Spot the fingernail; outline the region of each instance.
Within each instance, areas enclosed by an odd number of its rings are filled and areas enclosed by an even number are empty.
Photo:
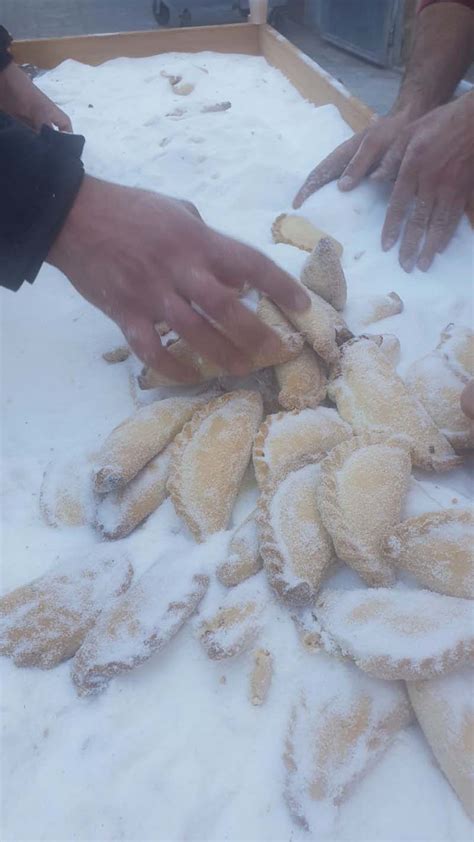
[[[428,257],[421,257],[418,261],[417,266],[421,271],[426,272],[428,269],[430,265],[430,261]]]
[[[383,251],[387,251],[391,249],[394,245],[396,241],[396,238],[392,236],[388,236],[383,238],[382,243],[382,247]]]
[[[400,259],[399,261],[401,266],[405,272],[410,273],[411,273],[415,265],[415,259],[413,258],[405,258],[404,260]]]
[[[353,178],[349,176],[345,175],[338,180],[338,185],[339,189],[344,190],[349,190],[353,185]]]

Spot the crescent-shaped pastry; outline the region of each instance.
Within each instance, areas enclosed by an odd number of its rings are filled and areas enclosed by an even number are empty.
[[[341,347],[340,372],[328,385],[328,395],[336,402],[339,413],[352,426],[355,433],[378,429],[382,429],[404,436],[410,444],[412,458],[414,465],[430,470],[444,471],[458,465],[460,461],[447,440],[438,429],[422,405],[414,399],[386,356],[373,340],[362,337],[348,342]]]
[[[466,668],[451,675],[443,676],[427,681],[408,682],[407,687],[410,700],[420,726],[441,769],[450,783],[470,818],[474,821],[474,690],[474,674],[472,669]]]
[[[421,402],[437,426],[446,437],[456,451],[474,447],[474,421],[466,416],[461,408],[460,400],[462,392],[470,377],[461,376],[459,364],[450,362],[448,355],[443,352],[443,344],[434,351],[412,364],[407,373],[406,380],[407,386],[411,394]]]
[[[327,391],[327,376],[325,364],[310,346],[305,344],[301,353],[293,360],[275,366],[275,373],[280,390],[278,396],[278,401],[281,406],[288,410],[310,408],[315,408],[325,400]]]
[[[440,351],[453,371],[467,383],[470,379],[474,377],[474,332],[471,328],[464,326],[457,326],[451,323],[442,331],[437,349]]]
[[[334,557],[332,542],[323,524],[316,503],[316,489],[319,478],[320,465],[310,464],[290,472],[284,479],[264,491],[260,497],[258,521],[260,526],[260,550],[269,582],[279,598],[288,604],[297,607],[304,607],[314,602],[325,573]]]
[[[278,333],[284,345],[299,353],[303,349],[304,341],[301,335],[293,326],[283,313],[270,299],[265,296],[261,296],[258,303],[256,312],[258,317],[269,327]]]
[[[123,488],[141,469],[169,443],[190,419],[197,408],[205,402],[204,397],[174,397],[152,403],[142,407],[113,430],[103,444],[95,459],[94,484],[97,493],[103,494]]]
[[[400,361],[401,349],[400,342],[397,336],[393,334],[364,334],[365,337],[370,339],[375,342],[381,349],[394,367],[396,367]]]
[[[421,680],[428,679],[474,662],[474,609],[472,601],[441,595],[425,590],[398,590],[387,588],[377,589],[327,590],[322,593],[316,608],[317,617],[323,627],[345,653],[350,656],[360,668],[375,677],[385,679]]]
[[[281,243],[291,245],[301,250],[312,252],[319,241],[324,238],[329,239],[332,243],[338,256],[342,256],[343,248],[340,242],[323,231],[317,228],[308,220],[304,217],[296,214],[284,214],[278,216],[272,225],[272,235],[275,243]]]
[[[231,590],[227,595],[218,610],[205,615],[197,626],[197,636],[210,659],[219,660],[235,656],[249,648],[261,629],[265,602],[265,596],[259,585],[252,578],[251,582],[246,582]]]
[[[259,549],[259,537],[255,509],[237,528],[232,535],[229,545],[227,557],[217,568],[216,573],[217,577],[222,584],[228,587],[236,586],[248,578],[256,574],[262,567],[262,562]]]
[[[273,660],[269,651],[265,649],[260,649],[254,652],[253,659],[254,661],[250,677],[250,700],[253,705],[261,705],[265,702],[269,692],[273,673]]]
[[[169,474],[168,489],[177,513],[184,521],[196,539],[202,541],[211,534],[226,529],[237,494],[251,455],[253,440],[262,419],[262,401],[260,393],[241,390],[229,393],[213,400],[196,413],[175,440]]]
[[[172,445],[170,444],[147,464],[126,486],[117,492],[113,492],[103,497],[97,505],[95,522],[97,528],[104,538],[111,539],[121,539],[130,533],[161,505],[167,495],[167,485]]]
[[[317,354],[329,365],[337,362],[339,358],[339,346],[349,340],[353,336],[342,317],[335,309],[322,298],[307,288],[311,303],[309,308],[301,313],[285,308],[285,313],[294,326],[298,329]]]
[[[360,325],[366,326],[402,312],[404,307],[403,301],[396,292],[388,292],[390,293],[373,295],[354,304],[361,310]]]
[[[303,345],[303,339],[294,329],[282,328],[276,324],[272,326],[279,336],[280,340],[279,349],[269,351],[264,348],[259,350],[249,361],[249,371],[255,371],[293,359],[301,352]],[[201,356],[195,351],[181,338],[167,346],[167,351],[179,360],[195,371],[195,376],[190,383],[195,384],[205,383],[216,378],[228,376],[228,372],[223,368]],[[138,378],[140,389],[152,389],[160,386],[175,385],[182,385],[160,372],[145,367]]]
[[[322,462],[320,479],[317,491],[317,504],[324,524],[332,538],[337,556],[355,569],[369,585],[376,586],[392,584],[394,580],[393,568],[382,558],[382,542],[391,529],[399,522],[403,503],[407,492],[411,473],[411,461],[406,441],[383,433],[366,433],[347,440],[336,446]]]
[[[471,509],[448,509],[412,517],[397,525],[386,538],[383,544],[383,556],[391,563],[409,572],[425,587],[440,593],[457,597],[474,599],[474,515]]]
[[[100,550],[94,550],[81,557],[69,557],[56,564],[41,577],[0,598],[0,655],[8,655],[18,667],[36,667],[48,669],[73,656],[104,606],[108,600],[124,592],[129,586],[133,573],[131,565],[125,557]]]
[[[255,439],[253,451],[253,464],[258,485],[262,489],[270,482],[275,482],[290,470],[312,461],[319,461],[322,455],[333,449],[336,445],[352,436],[352,429],[343,421],[335,410],[324,407],[313,409],[295,410],[291,412],[283,412],[267,416],[260,428]]]
[[[369,678],[353,666],[319,655],[317,680],[302,691],[292,709],[285,744],[284,761],[286,769],[285,799],[294,818],[312,833],[312,839],[333,838],[333,823],[337,816],[337,808],[344,802],[354,786],[374,764],[388,747],[398,732],[410,723],[412,716],[409,703],[402,684],[398,682],[382,682]]]
[[[48,465],[45,470],[40,492],[40,511],[46,523],[53,527],[71,527],[82,526],[92,522],[94,514],[95,504],[91,481],[92,463],[93,457],[89,456],[82,459],[54,459]]]
[[[347,286],[338,251],[335,246],[334,241],[329,237],[323,237],[316,245],[313,251],[304,264],[301,275],[301,282],[308,288],[324,299],[337,310],[343,310],[347,300]]]
[[[208,576],[183,569],[183,559],[174,562],[164,559],[147,570],[126,594],[106,607],[84,641],[72,663],[72,679],[80,696],[101,692],[116,675],[133,669],[147,660],[165,646],[173,638],[197,607],[207,591],[209,581]]]

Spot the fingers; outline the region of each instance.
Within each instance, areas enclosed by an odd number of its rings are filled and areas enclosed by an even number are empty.
[[[300,284],[264,255],[250,247],[218,234],[214,232],[210,243],[211,267],[218,280],[225,284],[240,288],[247,282],[254,288],[258,289],[268,295],[275,303],[296,311],[304,311],[309,305],[309,297]]]
[[[171,379],[183,382],[192,382],[194,373],[189,367],[180,362],[167,352],[163,346],[152,322],[140,317],[128,317],[119,323],[130,347],[137,356],[148,366],[162,373]]]
[[[465,202],[459,198],[451,202],[444,200],[438,201],[432,215],[424,244],[417,263],[417,267],[422,271],[427,271],[430,267],[437,252],[442,252],[447,246],[455,231],[464,211]]]
[[[386,251],[393,247],[399,237],[403,221],[405,217],[416,190],[416,176],[410,161],[408,164],[403,163],[393,189],[387,210],[381,238],[383,251]]]
[[[340,177],[346,167],[357,151],[366,132],[362,132],[355,135],[337,148],[313,169],[295,197],[293,201],[293,208],[297,209],[315,192],[326,184]]]
[[[61,131],[68,132],[72,133],[73,129],[71,121],[68,115],[61,110],[56,108],[54,112],[51,117],[51,122]]]
[[[194,302],[219,328],[233,344],[235,349],[240,349],[241,353],[247,357],[254,356],[258,350],[265,349],[269,353],[278,352],[280,345],[280,338],[237,298],[234,293],[218,282],[212,276],[208,276],[191,294]],[[218,360],[222,365],[222,360]]]
[[[202,221],[202,217],[198,209],[191,201],[187,200],[177,200],[186,210],[198,219]]]
[[[415,201],[413,209],[406,223],[403,234],[400,247],[399,260],[401,266],[407,272],[411,272],[415,265],[421,243],[428,228],[434,204],[434,196],[424,192],[420,192]]]
[[[366,134],[356,152],[345,168],[338,182],[338,187],[342,190],[350,190],[357,186],[379,160],[385,146],[386,142],[383,134],[373,131]]]
[[[409,140],[409,135],[407,134],[394,142],[387,151],[378,167],[370,176],[371,180],[380,181],[392,182],[396,180]]]
[[[196,312],[180,295],[172,295],[166,301],[166,318],[173,329],[194,349],[208,359],[221,366],[232,374],[237,375],[245,375],[249,369],[248,362],[243,354],[239,352],[236,346],[224,336],[201,315]],[[208,279],[203,278],[201,286],[203,290],[209,283]],[[227,293],[230,297],[233,293]]]

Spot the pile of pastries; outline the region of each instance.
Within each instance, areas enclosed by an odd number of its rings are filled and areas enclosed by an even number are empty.
[[[196,612],[196,636],[212,660],[234,657],[253,648],[265,623],[267,605],[274,599],[288,610],[296,626],[298,645],[319,656],[319,678],[299,690],[291,714],[284,751],[286,800],[295,818],[313,831],[322,829],[353,785],[415,714],[439,764],[467,811],[472,815],[474,706],[471,681],[474,652],[474,520],[471,508],[449,507],[400,521],[413,467],[439,472],[453,469],[474,444],[474,427],[458,408],[461,390],[474,373],[474,333],[466,327],[448,325],[435,351],[412,366],[404,382],[395,370],[400,346],[394,335],[370,334],[354,337],[341,314],[348,296],[338,243],[296,216],[277,218],[273,236],[310,252],[300,277],[312,300],[306,313],[282,312],[265,297],[258,303],[259,316],[281,335],[279,358],[254,360],[254,370],[267,369],[267,377],[255,380],[255,388],[223,391],[218,379],[224,372],[198,356],[179,338],[167,347],[192,365],[207,390],[196,396],[170,397],[144,405],[111,432],[98,451],[81,465],[51,465],[45,473],[40,508],[52,526],[94,525],[102,540],[85,559],[65,558],[39,579],[0,598],[0,651],[18,665],[50,668],[71,657],[73,682],[80,696],[101,692],[117,674],[134,668],[157,653]],[[169,497],[178,516],[198,543],[229,527],[235,502],[251,463],[260,494],[256,509],[230,532],[226,554],[212,573],[157,561],[136,581],[125,543],[113,544],[111,540],[126,537]],[[271,687],[275,657],[260,646],[252,652],[249,693],[252,704],[264,704]],[[396,293],[374,296],[367,309],[367,325],[402,311],[403,304]],[[344,563],[358,574],[360,586],[341,590],[324,583]],[[205,597],[213,575],[226,590],[218,610],[206,610]],[[169,384],[158,372],[144,371],[139,381],[144,389]],[[415,584],[411,588],[396,581],[406,573]],[[125,359],[126,352],[108,354],[110,363]]]

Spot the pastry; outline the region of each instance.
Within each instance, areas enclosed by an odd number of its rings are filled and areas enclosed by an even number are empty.
[[[343,310],[347,300],[347,286],[345,276],[341,265],[340,256],[333,240],[329,237],[323,237],[316,245],[313,251],[304,264],[301,275],[301,280],[303,284],[325,300],[337,310]]]
[[[260,393],[242,390],[232,392],[211,401],[195,414],[193,418],[176,438],[173,448],[168,483],[168,491],[178,514],[198,541],[202,541],[212,534],[226,528],[231,515],[232,509],[251,455],[253,440],[262,418],[262,402]]]
[[[261,629],[263,612],[265,605],[265,598],[260,586],[255,584],[253,578],[250,582],[246,582],[229,591],[218,610],[205,614],[197,627],[197,636],[210,659],[217,660],[233,657],[248,649]]]
[[[404,307],[403,301],[396,292],[392,292],[385,294],[379,294],[370,296],[359,303],[362,314],[360,321],[363,326],[366,326],[402,312]]]
[[[456,451],[474,447],[474,422],[465,415],[461,408],[460,400],[463,390],[471,375],[465,367],[470,365],[470,356],[474,355],[474,347],[471,354],[469,345],[474,344],[470,341],[468,329],[450,327],[451,331],[444,331],[439,345],[436,350],[412,364],[407,373],[406,382],[409,390],[423,405],[435,423]],[[459,360],[455,354],[459,350]]]
[[[312,684],[308,681],[293,706],[286,738],[284,760],[286,771],[285,797],[293,817],[312,833],[312,839],[335,838],[333,826],[337,815],[337,808],[344,802],[354,786],[382,755],[399,731],[411,722],[411,710],[402,684],[398,682],[381,682],[370,678],[352,666],[319,654],[318,659],[318,678]]]
[[[407,687],[410,700],[421,728],[441,769],[456,793],[470,818],[474,821],[474,744],[474,674],[472,669],[467,668],[448,675],[425,681],[408,682]]]
[[[305,251],[312,252],[315,247],[321,239],[325,238],[329,239],[332,243],[338,256],[342,256],[343,248],[340,242],[326,233],[312,225],[312,223],[304,217],[296,214],[281,214],[275,220],[272,226],[272,233],[274,242],[288,244]]]
[[[217,577],[222,584],[228,587],[236,586],[246,579],[256,574],[262,567],[262,562],[259,550],[259,538],[256,520],[256,511],[254,510],[235,530],[231,538],[226,559],[218,567],[216,571]]]
[[[0,598],[0,654],[9,656],[18,667],[36,667],[48,669],[73,656],[107,601],[128,589],[133,573],[130,563],[123,555],[113,553],[109,550],[96,549],[87,553],[67,557],[50,568],[44,575]]]
[[[339,346],[350,339],[352,335],[342,317],[331,305],[311,290],[307,290],[311,303],[309,308],[301,313],[289,309],[285,311],[288,318],[304,337],[321,359],[329,365],[339,361]]]
[[[327,388],[327,377],[325,364],[310,346],[305,344],[300,354],[294,359],[275,366],[275,373],[280,390],[278,396],[278,403],[287,410],[309,408],[315,408],[326,398]]]
[[[40,494],[40,511],[46,523],[53,527],[73,527],[86,525],[93,520],[95,504],[92,488],[91,476],[93,456],[85,456],[84,458],[60,459],[55,459],[50,462],[44,473]]]
[[[127,360],[130,356],[131,352],[128,346],[122,345],[115,348],[108,352],[104,352],[102,356],[105,361],[110,364],[114,364],[122,362]]]
[[[332,543],[328,533],[324,527],[316,503],[316,488],[318,483],[320,467],[316,464],[311,464],[289,472],[286,477],[267,487],[262,494],[259,502],[260,550],[269,582],[279,598],[290,605],[302,607],[313,603],[325,573],[334,555]]]
[[[411,680],[428,679],[474,662],[474,609],[472,601],[441,595],[425,590],[398,590],[387,588],[377,589],[327,590],[322,593],[316,608],[317,617],[323,627],[345,653],[351,657],[361,669],[378,678]]]
[[[95,522],[97,528],[106,539],[116,539],[123,538],[131,532],[159,507],[167,495],[167,485],[171,452],[171,443],[147,464],[125,487],[102,497],[97,506]]]
[[[250,678],[250,700],[253,705],[262,705],[266,700],[271,684],[273,668],[273,660],[269,651],[265,649],[259,649],[254,652],[253,657],[253,665]]]
[[[407,571],[423,586],[437,592],[451,596],[474,599],[474,515],[471,509],[458,509],[436,511],[410,518],[394,527],[383,543],[383,555],[390,563]]]
[[[404,436],[410,444],[412,459],[415,466],[437,471],[448,470],[460,462],[448,441],[438,429],[424,408],[410,393],[381,348],[372,340],[362,337],[350,341],[342,346],[339,371],[328,385],[328,394],[336,403],[340,414],[344,420],[351,424],[355,433],[379,429]]]
[[[279,413],[267,416],[256,435],[253,450],[253,461],[257,482],[260,488],[264,488],[268,482],[273,482],[293,468],[298,467],[311,461],[319,461],[322,455],[331,450],[338,444],[352,436],[352,430],[339,416],[335,410],[324,407],[313,409],[305,409]]]
[[[197,408],[203,404],[205,399],[201,397],[176,397],[154,402],[141,408],[115,428],[105,441],[95,458],[94,481],[95,490],[101,494],[121,489],[155,456],[169,443],[190,419]]]
[[[197,384],[206,382],[216,378],[227,376],[225,369],[199,355],[184,340],[180,339],[167,346],[167,351],[196,372],[192,383]],[[275,327],[280,336],[280,347],[275,351],[260,350],[249,362],[249,367],[252,372],[293,359],[299,354],[303,346],[303,338],[293,330],[289,334],[280,331]],[[172,380],[164,374],[149,368],[145,367],[138,378],[140,389],[150,389],[168,385],[183,385]]]
[[[403,503],[407,492],[411,473],[411,463],[408,446],[404,439],[387,436],[383,433],[365,433],[347,440],[336,446],[322,462],[320,479],[316,494],[318,507],[324,524],[332,538],[337,556],[355,569],[369,585],[379,586],[392,584],[394,580],[393,570],[388,562],[382,559],[382,541],[393,527],[399,522]]]
[[[72,679],[80,696],[101,692],[114,676],[133,669],[147,660],[165,646],[195,610],[207,591],[209,580],[207,576],[184,569],[182,559],[174,563],[164,558],[147,570],[126,594],[106,607],[84,641],[72,662]]]

